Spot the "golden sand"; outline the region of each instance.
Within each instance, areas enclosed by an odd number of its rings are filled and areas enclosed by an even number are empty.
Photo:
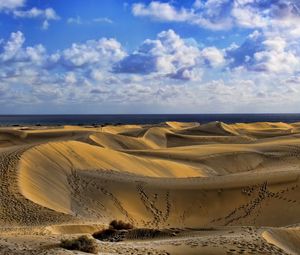
[[[232,254],[300,254],[300,123],[271,123],[229,124],[214,122],[207,124],[168,122],[155,125],[109,125],[104,127],[78,126],[50,127],[14,127],[0,128],[0,221],[1,225],[0,244],[0,254],[84,254],[65,250],[58,246],[60,239],[84,233],[90,234],[105,227],[112,220],[116,219],[132,223],[135,227],[176,230],[174,237],[164,237],[146,240],[135,239],[116,243],[98,241],[102,254],[176,254],[180,255],[201,254],[213,255]]]

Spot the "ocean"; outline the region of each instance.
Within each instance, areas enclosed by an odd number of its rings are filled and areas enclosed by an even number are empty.
[[[150,124],[159,123],[167,121],[192,122],[206,123],[214,121],[219,121],[227,123],[233,123],[240,122],[244,123],[257,122],[284,122],[291,123],[300,121],[300,114],[137,114],[124,114],[120,115],[0,115],[0,126],[27,125],[88,125],[111,124]]]

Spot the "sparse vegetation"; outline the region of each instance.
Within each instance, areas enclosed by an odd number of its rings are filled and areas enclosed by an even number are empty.
[[[89,236],[80,236],[80,237],[72,239],[67,239],[61,240],[60,247],[70,250],[76,250],[89,253],[97,254],[100,250],[96,240],[93,239],[88,237]]]
[[[105,229],[99,231],[94,233],[93,236],[95,238],[102,241],[114,242],[118,242],[130,239],[149,239],[161,237],[171,237],[176,236],[176,231],[166,230],[153,229],[143,228],[135,228],[132,224],[121,221],[114,220],[109,224],[109,228]]]
[[[99,240],[114,241],[120,241],[125,238],[126,233],[124,232],[126,232],[134,228],[134,227],[132,224],[124,222],[121,220],[114,220],[110,222],[109,227],[108,229],[104,229],[94,233],[93,236],[95,238]]]
[[[119,230],[127,230],[132,229],[135,227],[132,224],[123,222],[122,220],[114,220],[110,222],[109,227],[110,229]]]
[[[126,238],[129,239],[150,239],[162,237],[172,237],[177,235],[173,232],[164,230],[155,229],[141,228],[139,229],[134,229],[127,234]]]
[[[114,229],[105,229],[98,231],[93,234],[92,236],[97,239],[100,240],[105,240],[109,241],[114,239],[118,234],[118,231]]]

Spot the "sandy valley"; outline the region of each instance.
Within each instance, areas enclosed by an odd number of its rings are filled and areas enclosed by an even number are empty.
[[[169,122],[153,125],[58,126],[0,127],[0,254],[86,254],[79,251],[72,251],[60,248],[60,239],[92,234],[107,227],[112,220],[121,220],[130,223],[136,228],[161,230],[161,234],[153,238],[136,235],[131,235],[117,242],[96,240],[101,254],[195,255],[250,254],[300,254],[300,123],[273,123],[229,124],[214,122],[207,124]]]

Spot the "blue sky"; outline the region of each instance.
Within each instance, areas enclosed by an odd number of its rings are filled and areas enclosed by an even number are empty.
[[[0,0],[0,114],[26,113],[204,113],[299,112],[300,100],[300,49],[299,45],[300,29],[300,3],[295,0],[200,0],[178,1],[64,0]]]

